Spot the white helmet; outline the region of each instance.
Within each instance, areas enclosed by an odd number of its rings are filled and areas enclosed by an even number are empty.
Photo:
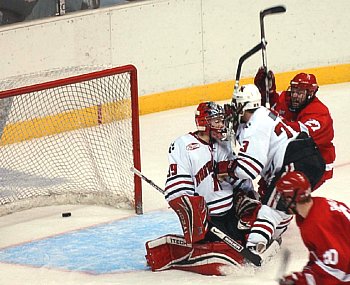
[[[246,84],[248,85],[243,85],[241,86],[236,94],[235,93],[233,97],[234,119],[234,127],[235,131],[241,121],[241,117],[244,115],[244,111],[249,110],[256,109],[260,107],[261,105],[261,95],[257,87],[253,84]]]
[[[251,109],[256,109],[260,107],[261,105],[261,95],[257,87],[253,84],[248,84],[240,87],[237,94],[234,97],[235,102],[239,107],[240,103],[243,107],[242,111],[248,110]]]

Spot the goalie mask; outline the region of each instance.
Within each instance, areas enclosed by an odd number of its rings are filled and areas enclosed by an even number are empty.
[[[240,87],[237,93],[238,94],[234,94],[233,99],[233,127],[236,132],[237,129],[239,124],[245,122],[242,122],[242,115],[243,117],[245,111],[247,110],[251,110],[259,108],[261,105],[261,95],[257,87],[253,84],[247,84],[249,85],[244,85]]]
[[[318,89],[318,85],[316,81],[316,77],[313,74],[299,73],[291,80],[289,89],[290,95],[289,110],[293,112],[298,112],[303,108],[314,98],[316,93]]]
[[[195,120],[198,131],[203,132],[212,138],[222,140],[226,138],[226,130],[224,122],[224,112],[223,107],[213,102],[203,102],[198,105],[195,115]]]
[[[280,178],[277,182],[275,186],[276,191],[275,194],[275,201],[277,205],[276,209],[282,211],[286,213],[296,213],[296,203],[302,202],[308,200],[311,195],[311,187],[310,183],[308,179],[302,172],[297,171],[293,171],[287,173]]]

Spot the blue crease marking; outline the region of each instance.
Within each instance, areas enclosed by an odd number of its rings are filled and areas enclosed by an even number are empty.
[[[171,211],[157,211],[134,217],[67,233],[7,248],[0,250],[0,261],[10,263],[67,270],[88,272],[92,274],[99,274],[123,272],[139,270],[147,270],[145,255],[145,242],[166,234],[181,234],[182,232],[178,219],[175,213]]]

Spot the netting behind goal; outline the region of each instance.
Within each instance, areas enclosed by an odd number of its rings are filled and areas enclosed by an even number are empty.
[[[140,170],[139,133],[138,100],[136,69],[130,65],[90,73],[9,90],[0,91],[0,215],[39,206],[58,204],[103,204],[121,208],[134,207],[137,213],[142,213],[141,182],[130,170],[133,165]]]

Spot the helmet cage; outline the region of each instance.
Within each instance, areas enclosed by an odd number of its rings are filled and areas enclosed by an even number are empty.
[[[241,123],[241,119],[244,114],[245,111],[259,108],[261,105],[261,95],[257,87],[253,84],[248,84],[246,85],[242,85],[239,89],[237,93],[233,95],[233,112],[234,110],[233,126],[237,129],[239,123]]]
[[[241,121],[242,116],[244,115],[245,107],[248,102],[244,103],[245,104],[240,103],[236,103],[238,102],[234,99],[232,104],[233,116],[233,127],[234,131],[237,131],[238,127],[238,126]]]
[[[276,209],[280,211],[284,212],[288,214],[291,210],[294,213],[296,213],[296,207],[298,191],[295,191],[292,196],[293,197],[287,196],[279,192],[276,193],[276,197],[275,198],[277,202],[278,200],[277,204]]]
[[[293,172],[288,172],[279,179],[276,183],[274,200],[276,201],[276,209],[288,213],[290,209],[292,212],[296,213],[296,204],[303,201],[307,200],[311,195],[311,186],[309,181],[305,175],[301,172],[297,171],[291,171]]]
[[[291,80],[290,85],[288,90],[290,94],[290,99],[289,110],[293,112],[297,112],[304,108],[304,107],[312,101],[315,96],[315,95],[318,90],[318,84],[317,84],[315,76],[313,74],[299,73]],[[302,103],[301,101],[298,106],[293,106],[293,93],[297,92],[298,94],[301,90],[305,90],[306,94],[306,96]]]
[[[219,105],[213,102],[203,102],[198,105],[195,116],[196,126],[197,124],[197,130],[201,132],[204,132],[209,135],[211,131],[215,133],[221,134],[224,137],[226,137],[226,128],[224,123],[222,127],[217,127],[212,124],[214,119],[218,118],[223,121],[224,121],[224,112],[223,108]]]

